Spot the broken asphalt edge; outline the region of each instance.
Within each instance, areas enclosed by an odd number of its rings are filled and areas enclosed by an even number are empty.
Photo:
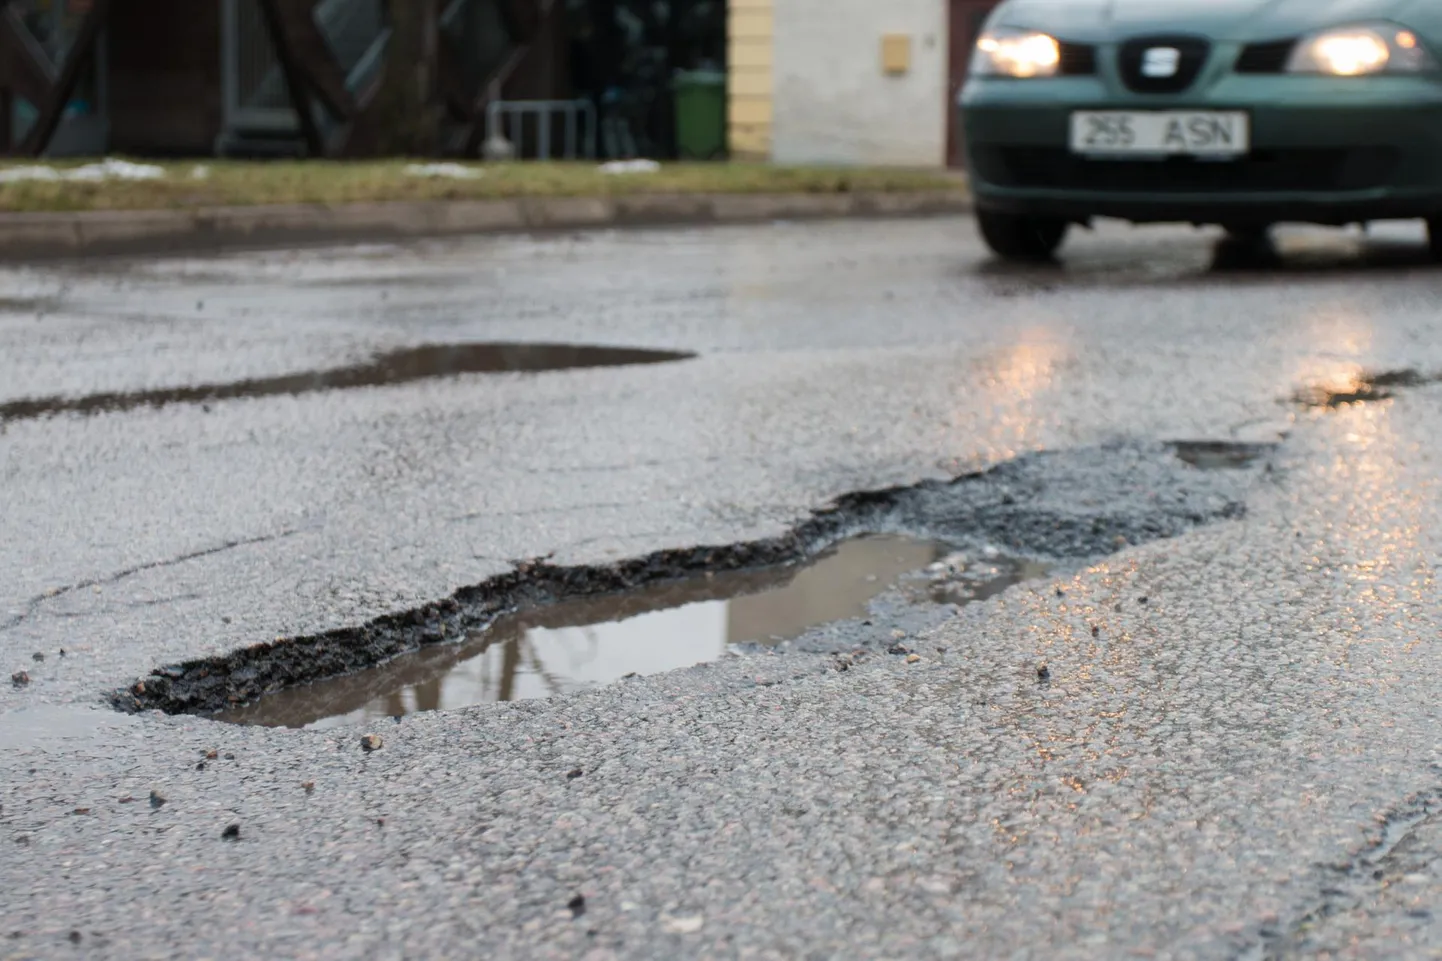
[[[0,213],[0,260],[24,261],[95,255],[190,253],[342,243],[370,243],[445,236],[604,228],[756,223],[765,221],[940,216],[971,211],[970,194],[959,189],[916,191],[767,194],[642,194],[602,197],[534,197],[488,200],[359,203],[340,205],[299,205],[54,213]]]
[[[1003,478],[1023,462],[1056,458],[1056,453],[1040,452],[947,479],[929,478],[916,483],[847,493],[812,511],[777,535],[732,543],[667,549],[612,563],[557,566],[542,558],[516,562],[512,569],[442,599],[317,634],[277,638],[219,654],[160,667],[106,697],[111,706],[127,714],[156,709],[168,714],[210,715],[252,703],[271,692],[350,674],[432,645],[461,643],[470,633],[486,629],[500,616],[584,598],[620,594],[696,575],[755,571],[803,562],[847,538],[863,534],[902,533],[928,539],[935,533],[908,520],[908,501],[916,496]],[[957,545],[997,542],[1009,555],[1078,561],[1097,559],[1124,547],[1166,538],[1201,525],[1245,516],[1245,505],[1237,500],[1220,503],[1204,514],[1189,515],[1179,529],[1170,532],[1143,519],[1135,524],[1103,514],[1068,517],[1002,498],[1000,514],[987,521],[975,516],[949,539]]]
[[[442,600],[376,617],[365,623],[298,637],[275,640],[159,668],[127,687],[109,692],[107,701],[124,714],[156,709],[168,714],[208,715],[254,702],[265,694],[370,668],[429,645],[461,642],[469,631],[483,630],[504,614],[565,601],[626,592],[703,573],[743,572],[797,563],[856,533],[888,531],[885,518],[906,491],[962,483],[990,472],[981,470],[949,481],[925,480],[917,484],[850,493],[817,510],[779,535],[737,543],[662,550],[610,564],[555,566],[540,558],[517,562],[513,569],[473,586],[463,587]]]

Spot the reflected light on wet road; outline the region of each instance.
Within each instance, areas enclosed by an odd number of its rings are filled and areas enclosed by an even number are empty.
[[[1358,361],[1374,348],[1375,326],[1360,307],[1340,304],[1303,320],[1301,324],[1315,351],[1313,356],[1290,372],[1290,381],[1303,386],[1303,399],[1315,406],[1327,406],[1328,398],[1358,396],[1366,389],[1365,372]]]
[[[1425,612],[1436,609],[1436,567],[1424,548],[1423,534],[1430,522],[1432,507],[1442,495],[1435,477],[1422,482],[1413,477],[1399,484],[1397,463],[1400,454],[1414,459],[1417,449],[1403,453],[1393,422],[1395,410],[1386,405],[1364,405],[1342,412],[1345,448],[1332,459],[1327,471],[1339,492],[1346,492],[1347,524],[1331,527],[1306,561],[1312,569],[1331,570],[1353,585],[1354,602],[1341,612],[1344,625],[1356,644],[1372,645],[1400,629],[1414,638],[1409,647],[1424,638],[1436,638],[1435,627]],[[1401,680],[1404,672],[1400,665],[1394,679]],[[1353,656],[1350,650],[1341,656],[1348,662]]]
[[[1251,766],[1297,765],[1305,790],[1273,802],[1303,817],[1336,801],[1325,786],[1341,755],[1373,741],[1404,753],[1381,697],[1418,701],[1430,715],[1435,688],[1416,677],[1438,635],[1435,531],[1442,484],[1435,472],[1414,469],[1429,447],[1392,404],[1358,403],[1318,414],[1318,428],[1334,435],[1324,441],[1314,434],[1300,440],[1332,453],[1326,459],[1302,460],[1287,486],[1309,489],[1319,508],[1294,528],[1279,521],[1265,552],[1241,526],[1211,530],[1193,541],[1208,544],[1188,564],[1162,552],[1100,564],[1081,579],[1089,589],[1018,593],[1012,601],[1029,616],[1018,647],[1037,659],[990,676],[959,678],[945,696],[958,700],[984,689],[978,721],[1003,744],[994,756],[961,763],[993,774],[986,787],[1002,799],[986,827],[1011,882],[1064,898],[1083,880],[1040,870],[1039,850],[1061,843],[1084,844],[1088,830],[1111,822],[1179,824],[1225,839],[1228,829],[1211,822],[1199,790],[1180,773],[1190,765],[1233,773],[1240,781],[1257,776]],[[1197,560],[1213,563],[1242,577],[1231,589],[1237,609],[1210,608],[1207,619],[1189,618]],[[1435,729],[1424,725],[1410,734],[1423,745],[1435,740]],[[1335,740],[1310,738],[1316,725],[1336,734]],[[1036,673],[1036,664],[1050,664],[1045,678]],[[1352,383],[1340,369],[1336,387]]]
[[[972,369],[966,381],[957,384],[956,392],[963,401],[975,395],[979,384],[992,399],[994,415],[988,423],[989,442],[993,448],[1007,457],[1039,448],[1043,445],[1043,424],[1056,417],[1059,400],[1056,388],[1057,374],[1070,357],[1069,348],[1056,340],[1054,332],[1042,329],[1020,331],[1020,340]],[[954,417],[951,426],[952,432],[975,431],[975,421],[968,417]]]

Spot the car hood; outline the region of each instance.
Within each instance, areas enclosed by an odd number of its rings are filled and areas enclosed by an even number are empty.
[[[1012,0],[998,11],[997,24],[1044,30],[1067,39],[1096,42],[1149,33],[1187,33],[1204,35],[1219,40],[1250,41],[1290,37],[1320,28],[1352,22],[1403,17],[1416,0]]]

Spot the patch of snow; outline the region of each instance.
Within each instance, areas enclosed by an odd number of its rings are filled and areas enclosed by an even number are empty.
[[[482,170],[456,163],[429,163],[425,164],[409,164],[402,171],[409,176],[431,178],[473,179],[484,175]]]
[[[64,169],[41,165],[0,168],[0,183],[13,183],[25,181],[48,181],[102,182],[110,180],[138,181],[164,179],[165,169],[155,165],[137,164],[121,160],[107,159],[100,162]]]
[[[653,160],[647,159],[635,159],[631,160],[612,161],[601,164],[598,169],[605,174],[649,174],[659,172],[661,168],[661,164]]]

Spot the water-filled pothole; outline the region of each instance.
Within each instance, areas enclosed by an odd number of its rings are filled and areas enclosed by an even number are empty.
[[[1314,408],[1335,409],[1355,404],[1371,403],[1390,399],[1395,396],[1394,390],[1421,387],[1436,382],[1438,377],[1425,375],[1413,369],[1396,370],[1356,375],[1342,381],[1315,385],[1298,392],[1294,400],[1301,405]]]
[[[490,628],[510,612],[551,610],[562,604],[605,597],[631,596],[688,579],[725,578],[732,572],[778,571],[782,565],[804,564],[821,550],[864,532],[908,532],[920,540],[978,548],[1006,576],[1005,556],[1045,559],[1064,566],[1106,556],[1120,548],[1178,535],[1207,523],[1245,516],[1244,497],[1258,473],[1249,469],[1200,471],[1179,459],[1173,445],[1121,442],[1100,447],[1028,454],[986,470],[948,480],[845,494],[778,535],[759,539],[671,548],[605,564],[557,566],[544,557],[518,562],[513,569],[429,603],[316,633],[280,638],[215,655],[162,665],[109,695],[117,710],[209,715],[258,702],[270,695],[388,664],[416,650],[438,651]],[[853,621],[837,631],[809,631],[789,647],[823,654],[852,648],[857,637],[872,645],[891,633],[883,624],[946,614],[936,604],[895,604],[879,599],[874,629]],[[961,591],[964,596],[986,588],[972,584]],[[981,569],[967,562],[967,577]]]
[[[456,645],[431,645],[369,670],[268,695],[253,704],[217,715],[223,721],[270,726],[319,727],[487,702],[539,698],[601,686],[632,674],[653,674],[715,660],[734,645],[771,645],[798,637],[814,627],[866,614],[871,600],[898,586],[916,599],[959,604],[987,598],[1024,579],[1046,574],[1046,567],[995,556],[973,561],[937,542],[897,536],[868,536],[847,540],[803,564],[701,576],[654,585],[629,593],[571,600],[508,615]]]
[[[0,404],[0,423],[38,418],[63,413],[92,414],[246,398],[287,395],[394,385],[466,374],[545,371],[667,363],[694,358],[687,352],[581,345],[513,343],[471,343],[450,345],[426,345],[383,353],[356,365],[226,383],[130,392],[109,392],[76,397],[57,396],[16,400]]]
[[[1258,459],[1276,450],[1278,445],[1274,443],[1256,443],[1213,441],[1179,441],[1172,444],[1179,460],[1199,469],[1206,470],[1229,469],[1244,469],[1253,465]]]

